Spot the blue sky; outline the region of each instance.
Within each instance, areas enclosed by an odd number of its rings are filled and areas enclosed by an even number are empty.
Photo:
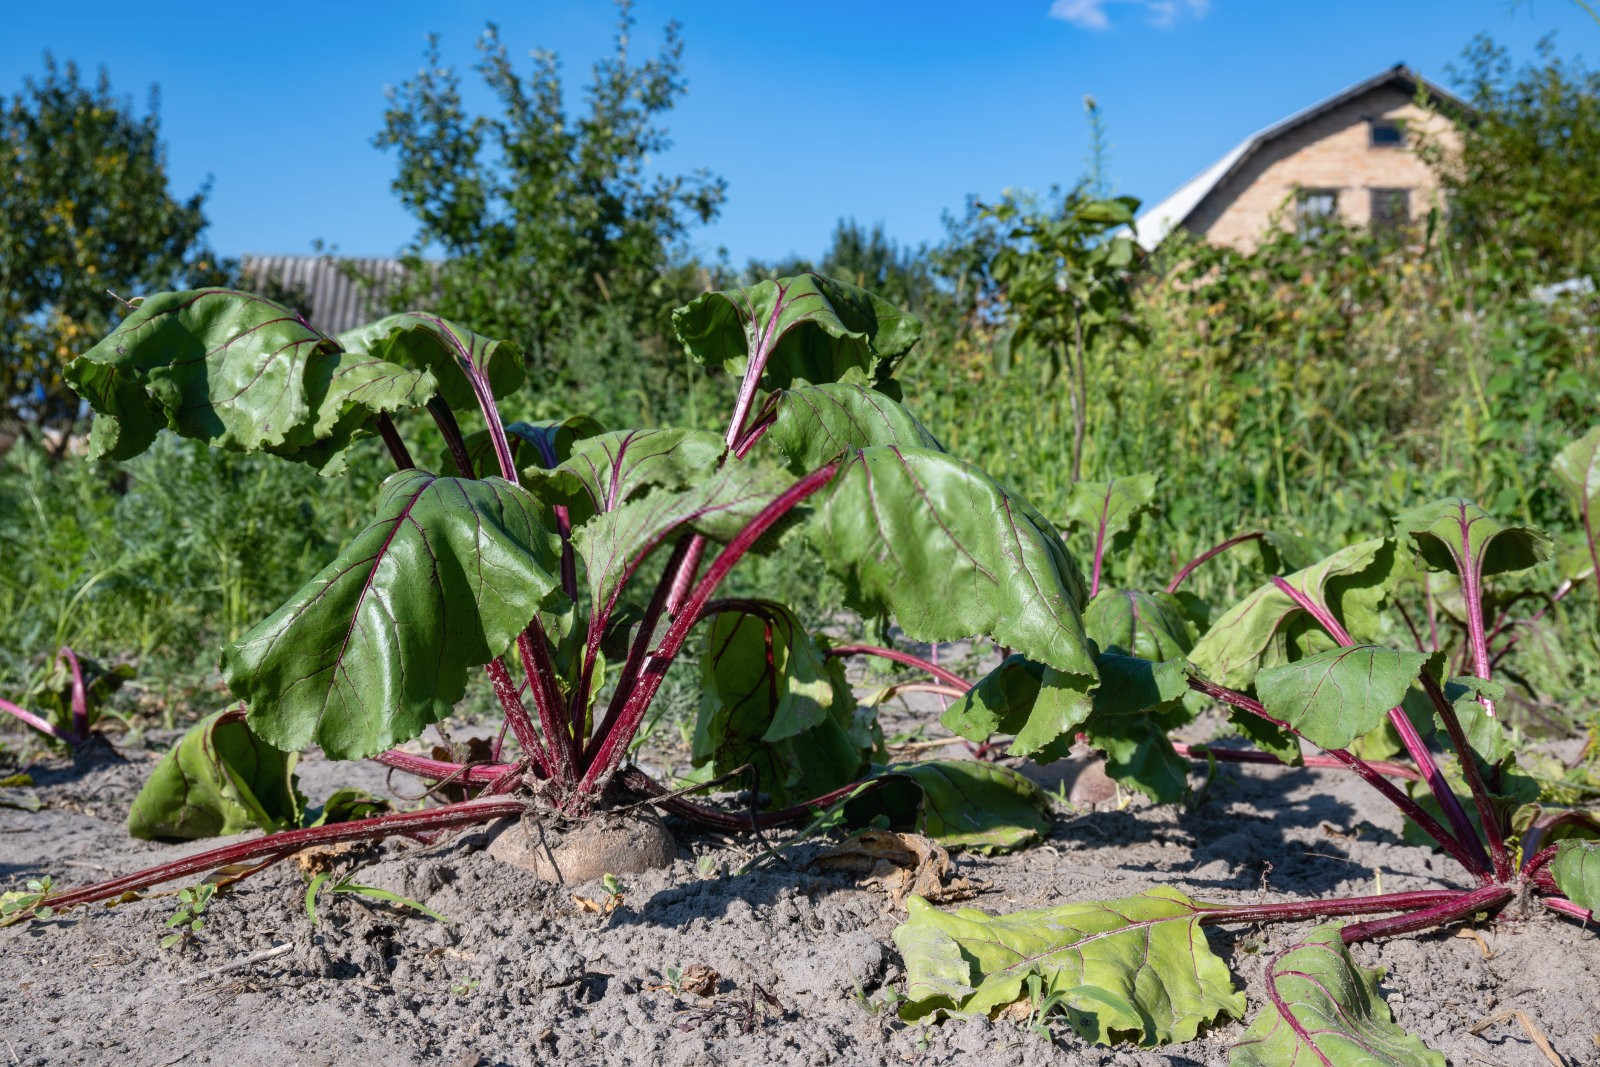
[[[1009,187],[1044,189],[1082,176],[1089,148],[1082,96],[1094,94],[1106,119],[1114,189],[1152,203],[1258,128],[1401,60],[1438,81],[1474,33],[1487,32],[1524,59],[1540,36],[1554,31],[1562,54],[1597,51],[1600,27],[1569,0],[1297,3],[1280,0],[857,0],[799,5],[728,0],[638,0],[635,54],[653,53],[667,19],[683,23],[689,92],[668,119],[676,145],[659,163],[674,171],[706,166],[730,182],[722,218],[692,236],[693,251],[709,258],[725,247],[732,260],[818,254],[841,215],[880,223],[902,243],[939,240],[941,212]],[[41,68],[45,49],[90,69],[106,64],[115,87],[142,106],[148,85],[159,82],[174,190],[186,194],[211,175],[210,240],[220,252],[306,252],[318,238],[350,254],[389,255],[406,243],[414,226],[388,190],[395,160],[370,146],[384,107],[384,89],[417,71],[426,33],[438,31],[447,61],[465,69],[484,21],[495,20],[513,57],[539,46],[559,52],[575,102],[593,60],[610,47],[615,13],[605,0],[527,4],[450,3],[111,4],[82,0],[71,5],[17,4],[0,36],[0,91],[8,94]]]

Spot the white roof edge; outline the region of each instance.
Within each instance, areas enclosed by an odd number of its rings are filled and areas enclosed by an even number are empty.
[[[1365,79],[1251,134],[1214,163],[1154,206],[1141,213],[1135,220],[1134,233],[1136,242],[1147,251],[1152,251],[1199,206],[1200,202],[1245,158],[1265,142],[1350,99],[1377,88],[1392,80],[1408,80],[1426,87],[1429,94],[1460,108],[1470,107],[1463,100],[1422,77],[1402,63],[1369,78]]]

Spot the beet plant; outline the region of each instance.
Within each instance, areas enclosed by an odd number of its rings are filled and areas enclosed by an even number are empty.
[[[615,807],[649,800],[678,815],[734,830],[809,818],[817,807],[863,789],[925,831],[980,848],[1021,844],[1045,825],[1035,790],[1009,770],[970,763],[883,765],[876,725],[858,709],[842,674],[842,655],[880,654],[951,676],[905,653],[860,643],[831,647],[776,600],[716,596],[728,573],[750,552],[791,552],[804,542],[837,575],[860,618],[891,617],[910,638],[937,642],[983,634],[1043,664],[1081,694],[1093,688],[1097,668],[1082,630],[1083,578],[1054,527],[1020,497],[946,450],[901,402],[895,367],[920,336],[917,320],[859,289],[811,273],[703,296],[674,313],[673,325],[689,357],[728,372],[737,384],[725,433],[670,426],[605,430],[583,415],[542,423],[504,422],[498,402],[526,386],[518,348],[422,312],[405,312],[330,338],[281,304],[221,288],[158,294],[136,303],[113,333],[68,366],[67,378],[93,408],[92,456],[123,460],[146,450],[160,431],[312,465],[329,477],[381,453],[358,442],[377,437],[396,469],[381,486],[369,523],[276,611],[222,650],[222,674],[242,707],[195,729],[248,728],[250,743],[188,739],[165,761],[135,804],[139,826],[160,837],[231,831],[250,821],[275,832],[41,901],[59,910],[223,865],[280,859],[312,845],[434,832],[528,813],[576,824]],[[728,811],[681,796],[627,761],[666,673],[703,634],[695,758],[720,777],[742,772],[765,810]],[[291,754],[314,743],[333,759],[371,759],[470,796],[438,807],[307,826],[296,806]],[[400,748],[452,712],[480,670],[504,717],[499,736],[473,758],[437,759]],[[438,463],[412,452],[401,426],[425,414],[446,443]],[[221,798],[199,817],[186,808],[199,797]]]
[[[1442,500],[1401,514],[1386,533],[1317,559],[1303,540],[1255,530],[1199,555],[1159,591],[1101,588],[1106,551],[1156,499],[1152,477],[1078,486],[1067,508],[1070,524],[1093,540],[1092,583],[1083,621],[1095,648],[1099,683],[1088,693],[1044,663],[1022,655],[1009,657],[945,712],[944,724],[975,741],[1009,734],[1011,752],[1050,760],[1082,737],[1106,753],[1108,774],[1162,801],[1185,792],[1188,756],[1342,766],[1398,808],[1411,831],[1452,858],[1458,887],[1239,906],[1209,904],[1163,886],[1136,896],[993,916],[973,908],[944,913],[915,898],[894,937],[907,963],[906,1019],[946,1013],[990,1013],[1022,1001],[1052,1004],[1086,1040],[1161,1043],[1191,1040],[1203,1024],[1245,1014],[1245,998],[1205,939],[1207,925],[1321,920],[1325,923],[1269,961],[1267,1000],[1234,1052],[1233,1063],[1444,1063],[1442,1058],[1396,1027],[1370,973],[1357,967],[1346,946],[1480,918],[1524,919],[1537,912],[1589,924],[1600,905],[1600,822],[1591,813],[1544,806],[1539,783],[1520,766],[1518,737],[1497,712],[1496,656],[1510,651],[1505,617],[1516,601],[1493,587],[1548,560],[1552,542],[1537,530],[1503,525],[1470,500]],[[1229,547],[1254,542],[1275,575],[1216,617],[1179,589],[1194,568]],[[1600,431],[1592,431],[1558,457],[1556,468],[1584,523],[1583,555],[1593,560],[1597,544],[1589,509],[1600,488]],[[1224,708],[1257,751],[1176,746],[1166,735],[1210,706]],[[1455,588],[1463,639],[1428,641],[1408,620],[1422,611],[1414,601],[1447,582]],[[1563,568],[1558,598],[1574,579]]]

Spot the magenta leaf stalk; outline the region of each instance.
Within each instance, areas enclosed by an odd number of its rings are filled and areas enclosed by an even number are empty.
[[[58,662],[65,660],[68,666],[71,677],[71,709],[74,739],[79,742],[88,740],[90,733],[90,725],[87,701],[87,691],[79,659],[70,647],[64,645],[58,650],[57,657]]]
[[[858,655],[868,655],[886,659],[916,668],[965,693],[972,686],[967,680],[934,662],[903,651],[866,644],[847,644],[826,649],[824,654],[830,658]]]
[[[1491,667],[1485,630],[1481,561],[1472,554],[1470,540],[1470,521],[1466,516],[1467,503],[1457,503],[1460,534],[1460,546],[1450,548],[1456,562],[1464,604],[1473,672],[1475,676],[1487,680],[1491,678]],[[1490,718],[1495,716],[1494,701],[1480,693],[1479,700]]]
[[[579,792],[587,793],[597,789],[615,770],[665,676],[667,664],[675,658],[712,593],[733,567],[767,530],[800,503],[827,485],[840,467],[836,460],[802,478],[772,501],[723,548],[673,618],[655,653],[650,659],[612,730],[605,736],[579,784]]]
[[[395,465],[398,470],[414,469],[414,463],[405,444],[388,413],[379,413],[375,420],[380,436]]]
[[[1097,528],[1093,554],[1091,584],[1089,593],[1092,600],[1098,593],[1101,579],[1109,509],[1111,502],[1112,492],[1116,483],[1114,479],[1108,481]]]
[[[375,840],[395,834],[422,833],[493,821],[497,818],[519,816],[526,808],[525,802],[511,797],[472,800],[421,811],[387,814],[332,825],[285,831],[212,849],[88,887],[55,894],[40,901],[41,905],[62,909],[106,899],[226,865],[270,857],[269,862],[275,862],[310,847],[357,840]]]
[[[1166,586],[1166,592],[1175,593],[1194,570],[1218,555],[1237,545],[1264,538],[1265,531],[1255,531],[1241,534],[1226,540],[1207,550],[1186,563],[1174,576]]]
[[[1491,872],[1489,861],[1480,846],[1476,853],[1470,851],[1424,809],[1408,796],[1376,772],[1369,764],[1343,749],[1324,750],[1362,778],[1398,808],[1445,851],[1482,880],[1487,880]],[[1213,699],[1244,711],[1286,730],[1298,737],[1304,737],[1287,723],[1268,714],[1260,703],[1247,695],[1192,675],[1188,682],[1190,688]]]
[[[1397,706],[1388,710],[1389,719],[1451,825],[1457,840],[1463,844],[1479,862],[1471,866],[1481,872],[1489,867],[1489,859],[1461,803],[1449,786],[1432,754],[1402,708]],[[1275,586],[1315,619],[1342,647],[1354,645],[1355,641],[1339,621],[1324,607],[1277,575],[1271,579]]]
[[[1172,742],[1173,749],[1180,756],[1194,760],[1260,764],[1286,767],[1290,765],[1271,753],[1250,749],[1236,749]],[[1419,781],[1423,778],[1415,768],[1387,761],[1367,760],[1366,765],[1377,773],[1388,777]],[[1330,756],[1306,755],[1302,757],[1302,766],[1330,769],[1351,770],[1349,764]]]
[[[1446,728],[1479,815],[1479,821],[1487,838],[1497,877],[1504,882],[1511,876],[1511,867],[1498,814],[1495,810],[1478,768],[1476,759],[1453,707],[1431,674],[1425,668],[1421,673],[1422,686]]]
[[[1488,884],[1470,892],[1457,894],[1454,900],[1442,902],[1401,916],[1346,925],[1341,934],[1344,943],[1350,944],[1429,929],[1469,916],[1477,912],[1496,910],[1512,899],[1517,893],[1512,887],[1498,884]]]
[[[0,698],[0,711],[4,711],[31,727],[65,744],[70,744],[73,740],[47,720],[31,712],[8,700]]]

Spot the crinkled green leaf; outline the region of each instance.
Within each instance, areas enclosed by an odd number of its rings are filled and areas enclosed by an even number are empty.
[[[691,756],[696,766],[710,764],[713,775],[725,774],[748,762],[755,765],[760,790],[779,808],[817,796],[855,780],[864,770],[873,747],[871,737],[856,730],[856,703],[839,661],[829,659],[786,607],[766,600],[745,602],[743,610],[718,613],[710,622],[700,666],[701,698]]]
[[[1030,845],[1048,832],[1052,823],[1048,799],[1035,783],[1015,771],[998,765],[970,760],[941,760],[892,764],[872,776],[889,782],[848,802],[845,809],[851,823],[860,824],[879,814],[887,815],[895,827],[923,833],[950,849],[967,849],[984,853],[1007,852]]]
[[[441,478],[417,469],[393,474],[382,486],[375,518],[344,547],[336,558],[277,611],[224,650],[223,671],[231,690],[249,705],[251,727],[268,742],[290,751],[316,741],[333,758],[362,758],[409,739],[448,714],[464,693],[468,669],[503,653],[557,585],[557,548],[537,499],[505,480]]]
[[[1503,698],[1506,688],[1498,683],[1469,676],[1461,676],[1450,680],[1444,688],[1445,695],[1450,701],[1471,748],[1486,763],[1497,764],[1513,754],[1515,747],[1513,739],[1502,721],[1488,714],[1480,698],[1486,698],[1493,701]],[[1445,727],[1435,714],[1434,722],[1436,729],[1442,733]]]
[[[1093,745],[1107,754],[1106,773],[1115,780],[1138,789],[1157,803],[1174,803],[1183,798],[1187,786],[1188,762],[1177,754],[1167,735],[1192,718],[1182,699],[1188,691],[1186,665],[1179,657],[1162,663],[1108,651],[1097,658],[1100,682],[1092,694],[1093,710],[1080,726]]]
[[[1329,750],[1343,748],[1381,724],[1390,709],[1399,706],[1427,658],[1423,653],[1399,651],[1370,645],[1334,649],[1287,664],[1262,670],[1256,678],[1257,691],[1268,714],[1289,724],[1314,744]]]
[[[945,451],[932,433],[903,406],[881,392],[856,383],[831,383],[802,385],[776,393],[771,402],[776,408],[775,420],[758,445],[759,451],[777,450],[793,473],[804,474],[848,451],[878,445]]]
[[[906,634],[916,640],[943,641],[983,634],[1063,673],[1092,678],[1095,671],[1078,612],[1085,599],[1080,570],[1053,528],[1034,510],[975,467],[942,453],[877,445],[857,452],[843,464],[827,489],[813,498],[817,508],[804,529],[826,562],[844,575],[848,599],[866,614],[892,613]]]
[[[908,918],[893,934],[907,971],[907,989],[900,1015],[909,1021],[934,1013],[989,1014],[1024,997],[1028,976],[1038,974],[1045,995],[1061,994],[1068,1019],[1081,1036],[1104,1045],[1128,1038],[1147,1045],[1191,1041],[1203,1024],[1244,1014],[1245,995],[1235,991],[1227,965],[1211,952],[1200,923],[1200,906],[1175,889],[1159,887],[1136,896],[1107,901],[1084,902],[994,916],[970,907],[942,913],[917,896],[908,898]],[[1111,997],[1080,995],[1082,986],[1104,991]]]
[[[1556,858],[1550,863],[1550,869],[1557,886],[1568,899],[1591,912],[1600,912],[1600,841],[1584,838],[1559,841]]]
[[[491,339],[426,312],[410,311],[393,314],[340,334],[337,341],[347,352],[366,353],[392,364],[427,369],[437,383],[437,394],[457,412],[478,410],[479,404],[471,383],[474,377],[486,383],[495,398],[503,397],[521,387],[525,374],[521,349],[511,342]]]
[[[161,428],[220,447],[244,451],[264,451],[334,470],[348,445],[362,433],[373,414],[421,406],[439,387],[432,374],[369,355],[347,353],[284,306],[251,294],[221,289],[158,293],[141,302],[109,336],[69,364],[63,374],[96,413],[91,432],[91,456],[126,460],[145,451]]]
[[[743,376],[750,356],[767,356],[760,387],[769,390],[787,388],[797,382],[816,384],[845,380],[880,382],[888,378],[895,364],[920,339],[921,321],[863,289],[813,273],[760,282],[744,289],[706,293],[672,313],[673,328],[689,355],[704,365],[720,364],[733,376]]]
[[[294,766],[298,755],[276,749],[252,733],[240,708],[212,713],[189,730],[157,764],[133,802],[128,815],[128,831],[133,837],[147,839],[192,839],[232,834],[255,828],[270,832],[298,825],[302,804],[295,787]]]
[[[577,415],[558,420],[531,422],[515,421],[504,426],[512,452],[513,461],[520,468],[530,464],[540,468],[553,467],[569,458],[576,442],[606,432],[598,421],[587,415]],[[487,430],[479,430],[465,436],[464,443],[474,472],[480,477],[501,474],[494,452],[492,440]],[[446,449],[440,453],[438,470],[454,471],[454,456]]]
[[[1065,520],[1062,525],[1086,537],[1091,546],[1097,539],[1110,547],[1116,537],[1133,529],[1140,514],[1151,506],[1155,498],[1157,475],[1153,473],[1141,473],[1100,482],[1078,482],[1072,488],[1065,506]]]
[[[1594,514],[1593,506],[1596,498],[1600,496],[1600,424],[1591,428],[1581,437],[1570,444],[1559,453],[1552,464],[1555,474],[1571,498],[1575,509],[1581,517],[1590,517],[1595,526],[1600,527],[1600,517]]]
[[[1481,577],[1531,567],[1551,556],[1551,542],[1543,532],[1527,527],[1505,527],[1474,502],[1465,499],[1454,498],[1434,502],[1406,512],[1396,519],[1396,532],[1411,539],[1418,553],[1430,568],[1460,575],[1466,567]]]
[[[1193,645],[1193,639],[1182,607],[1173,595],[1162,592],[1102,588],[1083,610],[1083,623],[1086,633],[1102,649],[1117,647],[1145,659],[1161,661],[1186,657]]]
[[[693,486],[716,471],[726,451],[720,435],[706,431],[678,428],[651,428],[608,432],[574,441],[570,455],[553,470],[525,470],[525,484],[553,502],[567,505],[575,525],[594,515],[613,511],[650,489],[681,489]]]
[[[1248,688],[1262,666],[1291,661],[1299,656],[1315,624],[1290,597],[1268,581],[1221,615],[1192,648],[1188,657],[1209,678],[1236,689]],[[1285,579],[1290,586],[1327,608],[1358,638],[1377,635],[1377,612],[1398,572],[1396,548],[1390,539],[1378,538],[1350,545]]]
[[[1230,1056],[1230,1067],[1444,1067],[1446,1059],[1394,1023],[1392,1013],[1377,988],[1383,971],[1358,967],[1340,937],[1340,924],[1323,925],[1269,963],[1265,980],[1272,997],[1259,1011]]]
[[[726,541],[749,523],[764,507],[793,483],[788,474],[761,464],[745,461],[732,463],[687,488],[679,490],[660,489],[631,499],[615,508],[589,518],[573,534],[573,545],[584,563],[593,604],[605,605],[645,554],[682,528],[691,527],[715,540]]]
[[[1009,734],[1015,737],[1009,751],[1017,755],[1036,755],[1076,729],[1092,710],[1088,692],[1094,681],[1082,675],[1063,673],[1014,653],[986,675],[947,708],[939,720],[947,729],[971,740],[982,741],[995,734]]]

